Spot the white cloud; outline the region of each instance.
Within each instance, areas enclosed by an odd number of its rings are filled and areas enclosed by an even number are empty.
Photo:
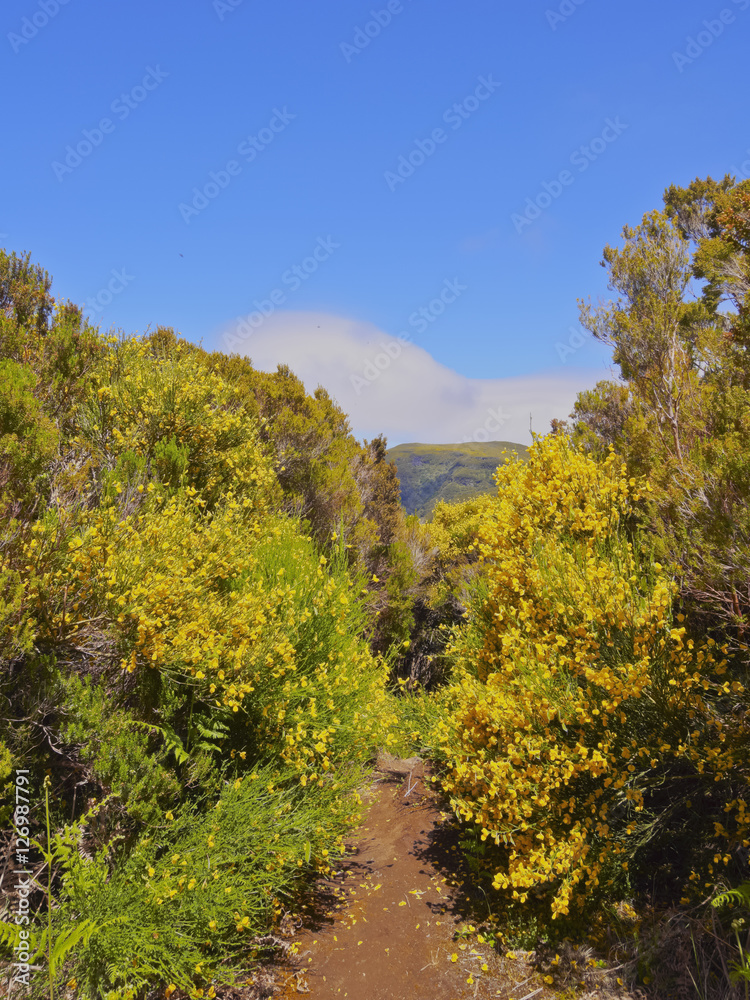
[[[535,433],[547,433],[552,418],[566,419],[578,392],[607,377],[606,370],[575,369],[567,365],[545,372],[523,376],[477,379],[464,376],[436,361],[423,347],[400,341],[372,325],[332,314],[278,310],[252,330],[246,325],[239,336],[237,322],[221,327],[221,349],[247,355],[258,370],[273,372],[278,364],[287,364],[310,392],[322,384],[348,415],[355,436],[361,439],[386,434],[390,445],[409,442],[458,443],[468,440],[504,440],[530,444],[529,417]]]

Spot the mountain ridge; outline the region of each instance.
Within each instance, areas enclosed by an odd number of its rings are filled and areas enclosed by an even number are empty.
[[[387,459],[395,463],[401,488],[402,505],[408,514],[416,514],[422,519],[429,518],[437,501],[458,502],[478,495],[495,492],[496,487],[493,477],[496,468],[515,453],[524,461],[528,448],[518,443],[503,441],[488,441],[457,444],[425,444],[416,442],[399,444],[387,450]]]

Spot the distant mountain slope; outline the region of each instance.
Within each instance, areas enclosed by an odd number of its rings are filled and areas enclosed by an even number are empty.
[[[437,501],[457,502],[479,494],[495,492],[496,487],[492,477],[498,465],[507,460],[511,452],[516,452],[525,460],[527,450],[525,446],[508,442],[494,442],[478,443],[472,442],[464,444],[447,444],[439,445],[412,443],[398,445],[388,450],[387,459],[396,463],[401,487],[402,504],[408,513],[417,513],[421,518],[428,517]]]

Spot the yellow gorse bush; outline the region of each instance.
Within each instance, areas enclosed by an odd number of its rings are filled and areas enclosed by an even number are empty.
[[[49,632],[73,643],[92,641],[91,622],[94,616],[109,639],[112,655],[125,672],[157,670],[192,688],[198,701],[251,717],[260,739],[280,742],[283,760],[293,763],[305,780],[319,780],[340,755],[350,760],[365,755],[382,728],[381,712],[385,704],[385,665],[376,662],[359,638],[361,611],[355,586],[344,573],[335,574],[316,556],[312,542],[299,534],[293,522],[267,514],[261,517],[247,499],[241,503],[230,494],[214,512],[206,513],[192,487],[176,494],[148,488],[138,512],[122,517],[115,506],[89,512],[68,539],[66,556],[30,582],[29,597],[45,606]],[[75,600],[66,601],[62,582],[75,593]]]
[[[272,462],[259,443],[256,422],[235,403],[228,386],[187,351],[154,357],[146,342],[123,341],[104,356],[81,438],[112,471],[97,487],[102,497],[91,509],[63,508],[34,525],[21,547],[20,560],[26,565],[25,603],[36,612],[42,641],[65,642],[100,659],[104,653],[126,673],[153,669],[188,687],[202,704],[246,715],[258,744],[278,745],[282,760],[298,769],[302,783],[319,781],[337,760],[363,760],[383,733],[386,665],[374,659],[361,638],[367,623],[357,587],[342,568],[332,569],[294,521],[277,512],[279,495]],[[181,481],[154,482],[159,444],[165,436],[188,453]]]
[[[745,810],[748,779],[747,731],[740,725],[733,733],[712,711],[710,698],[742,694],[741,684],[724,680],[728,664],[711,640],[697,645],[671,617],[675,586],[658,563],[648,566],[625,532],[648,485],[629,478],[613,453],[601,463],[570,447],[565,437],[553,436],[536,442],[526,464],[516,461],[497,470],[498,495],[476,541],[483,563],[487,592],[477,601],[469,626],[457,635],[452,650],[459,668],[433,736],[446,762],[443,785],[458,816],[495,845],[493,885],[523,902],[532,893],[549,897],[553,916],[570,913],[571,901],[598,895],[623,879],[676,807],[691,809],[683,794],[711,782],[722,799],[721,822],[713,825],[720,856],[750,845],[750,818]],[[691,871],[693,885],[714,874],[712,860],[703,872]]]
[[[33,521],[7,525],[0,571],[7,592],[0,606],[0,643],[14,655],[33,651],[43,682],[64,664],[65,745],[79,745],[83,767],[108,793],[100,804],[116,833],[93,861],[76,850],[83,827],[63,821],[68,848],[54,921],[64,932],[87,915],[99,926],[96,949],[80,949],[76,969],[82,996],[94,996],[105,979],[127,994],[156,978],[199,992],[217,971],[231,979],[227,961],[247,963],[247,940],[273,926],[305,873],[328,871],[360,809],[356,790],[365,764],[388,737],[394,702],[386,687],[388,663],[372,654],[365,638],[372,624],[363,580],[350,570],[345,543],[325,556],[299,519],[284,511],[273,458],[261,441],[259,421],[236,388],[209,369],[191,347],[110,338],[100,354],[55,472],[52,500]],[[128,850],[114,850],[127,836]]]
[[[496,508],[496,499],[492,496],[484,494],[454,504],[439,500],[435,506],[429,526],[431,539],[437,548],[439,557],[443,562],[458,559],[466,555],[469,547],[488,518],[492,516]]]
[[[104,467],[113,467],[122,456],[147,461],[151,473],[163,477],[159,452],[167,441],[186,453],[182,482],[199,490],[202,501],[210,506],[220,494],[230,489],[241,499],[250,491],[264,494],[267,507],[280,497],[271,465],[260,460],[261,451],[255,418],[237,398],[230,385],[203,363],[197,353],[186,345],[178,345],[160,355],[146,340],[126,339],[114,344],[102,357],[92,379],[92,391],[79,417],[81,432],[78,438]],[[120,489],[127,485],[121,476]]]

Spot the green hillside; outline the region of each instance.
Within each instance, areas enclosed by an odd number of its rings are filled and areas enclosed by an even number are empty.
[[[480,443],[473,442],[462,444],[429,444],[409,443],[396,446],[388,450],[386,457],[397,465],[403,506],[408,513],[416,513],[422,518],[429,516],[438,501],[458,502],[483,493],[493,493],[496,487],[492,477],[496,468],[514,452],[525,458],[528,452],[525,446],[509,442],[492,441]]]

